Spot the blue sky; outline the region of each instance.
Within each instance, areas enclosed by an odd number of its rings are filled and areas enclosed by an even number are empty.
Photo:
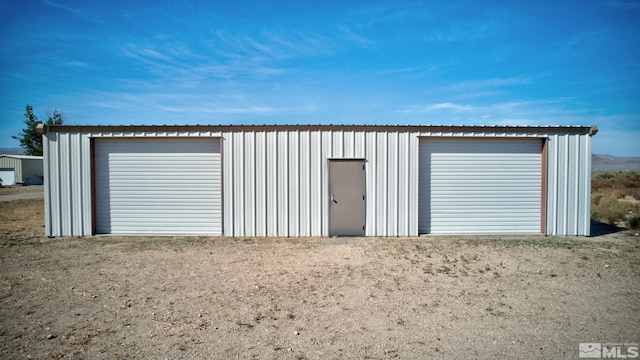
[[[47,108],[65,112],[67,124],[397,124],[492,125],[597,125],[600,131],[593,139],[593,153],[640,157],[640,1],[624,0],[534,1],[229,1],[126,1],[1,0],[0,5],[0,147],[19,146],[10,136],[21,131],[25,104],[31,104],[41,118]]]

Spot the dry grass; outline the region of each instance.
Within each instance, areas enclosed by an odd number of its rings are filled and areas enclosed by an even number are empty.
[[[26,200],[19,200],[7,202],[0,202],[0,235],[9,243],[16,243],[38,237],[42,237],[44,233],[44,211],[42,199],[30,199]]]
[[[640,228],[640,172],[593,172],[592,177],[591,206],[591,213],[592,219],[613,225],[617,225],[626,227],[630,229],[636,229]]]
[[[38,192],[42,192],[43,190],[43,185],[27,186],[15,185],[17,186],[8,187],[4,187],[0,186],[0,196],[3,195],[11,195],[29,193]]]

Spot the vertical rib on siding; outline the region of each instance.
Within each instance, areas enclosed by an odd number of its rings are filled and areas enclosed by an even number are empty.
[[[233,214],[234,210],[233,192],[234,182],[233,171],[232,166],[234,153],[232,137],[233,134],[229,133],[225,133],[221,139],[223,163],[222,162],[223,172],[223,180],[222,178],[223,190],[222,196],[223,202],[223,234],[230,236],[234,236],[234,218]]]
[[[244,155],[244,197],[243,201],[244,219],[244,234],[248,236],[255,236],[256,232],[255,226],[256,214],[255,184],[258,179],[256,176],[255,167],[256,160],[255,157],[255,132],[244,132],[241,140],[244,142],[244,147],[243,151]]]
[[[387,221],[386,232],[388,235],[393,236],[397,234],[398,216],[398,188],[397,184],[398,176],[398,132],[388,132],[386,138],[388,144],[387,153],[387,189],[380,189],[386,193],[387,203],[386,223]]]
[[[408,204],[410,196],[408,190],[409,190],[410,182],[408,171],[409,167],[409,133],[400,133],[397,144],[397,159],[398,163],[397,168],[397,185],[398,189],[396,194],[397,198],[397,217],[396,221],[397,225],[397,229],[396,234],[409,234],[409,208]]]
[[[55,214],[52,210],[55,201],[54,197],[56,193],[51,190],[53,180],[56,181],[56,177],[51,173],[52,165],[55,165],[53,160],[54,152],[50,150],[50,146],[51,140],[49,140],[57,134],[45,134],[43,137],[43,166],[44,188],[44,204],[45,226],[45,235],[49,236],[53,236],[56,234],[52,221]]]
[[[310,151],[309,155],[310,177],[310,207],[309,211],[310,215],[309,219],[310,223],[310,236],[320,236],[322,233],[322,203],[323,199],[322,194],[322,161],[320,161],[322,154],[321,136],[319,131],[314,131],[310,133]]]
[[[387,205],[388,199],[386,195],[388,187],[387,184],[387,174],[389,169],[387,167],[387,134],[383,132],[378,132],[376,135],[376,159],[377,157],[376,171],[375,175],[377,179],[377,185],[375,190],[376,196],[377,215],[374,220],[377,228],[377,234],[384,237],[387,233],[387,224],[386,217],[388,209]]]
[[[376,133],[374,132],[367,132],[365,135],[365,160],[366,175],[365,181],[366,197],[367,195],[365,206],[366,206],[365,223],[365,235],[370,236],[376,236],[378,235],[376,223],[377,213],[379,209],[376,205],[377,201],[376,191],[377,181],[376,171],[377,157],[376,158],[377,150],[375,145]]]
[[[288,180],[289,207],[288,218],[288,236],[299,237],[300,229],[300,218],[304,216],[301,212],[299,207],[300,189],[300,184],[299,159],[300,155],[299,140],[300,132],[290,132],[288,141],[289,149],[288,148],[289,167]]]
[[[417,236],[419,232],[418,210],[419,206],[419,179],[418,175],[419,171],[419,138],[411,133],[410,140],[410,150],[409,154],[410,172],[409,185],[410,183],[409,194],[409,202],[410,224],[411,228],[410,229],[409,235],[413,236]]]
[[[278,159],[277,166],[277,177],[275,180],[277,184],[277,196],[278,226],[277,232],[278,236],[289,236],[289,189],[288,184],[289,166],[288,155],[289,151],[288,134],[287,132],[277,132],[278,142],[276,147]]]
[[[267,205],[266,204],[267,210],[266,216],[267,220],[267,236],[278,236],[278,215],[279,210],[277,201],[278,197],[278,190],[279,186],[277,174],[278,174],[278,157],[277,148],[278,140],[276,131],[266,133],[266,152],[267,176],[265,177],[267,193],[266,195]]]
[[[265,215],[267,211],[266,203],[267,205],[267,184],[266,180],[267,174],[266,169],[267,167],[265,143],[266,134],[263,132],[257,132],[255,135],[255,145],[254,149],[255,165],[255,200],[256,204],[254,213],[256,226],[255,233],[256,236],[267,236],[267,219]]]
[[[319,220],[321,224],[321,236],[327,236],[329,233],[328,221],[329,215],[329,204],[328,181],[328,159],[334,157],[333,152],[333,132],[324,131],[319,133],[321,137],[321,156],[315,160],[319,162],[321,171],[320,178],[320,190],[321,196],[320,200],[321,208],[321,216]]]
[[[299,169],[298,173],[299,181],[299,197],[298,208],[299,218],[299,236],[310,236],[311,234],[310,224],[312,220],[310,217],[310,202],[311,198],[310,187],[310,174],[311,170],[310,161],[310,143],[309,139],[310,135],[309,131],[304,131],[299,134],[299,142],[298,146],[299,152]]]

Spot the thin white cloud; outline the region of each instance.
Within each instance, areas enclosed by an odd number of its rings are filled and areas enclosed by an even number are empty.
[[[50,0],[39,0],[45,5],[59,9],[65,10],[79,16],[85,17],[84,13],[83,13],[79,10],[75,8],[70,7]]]
[[[588,119],[594,120],[594,115],[587,110],[576,106],[571,99],[540,99],[524,101],[514,101],[483,104],[466,104],[446,102],[420,105],[410,105],[399,108],[396,113],[408,116],[430,113],[441,118],[453,119],[457,122],[476,124],[515,125],[540,125],[569,124],[583,124]]]
[[[376,75],[387,75],[392,74],[407,73],[411,73],[415,72],[419,70],[419,68],[415,67],[411,67],[407,68],[393,68],[381,70],[377,72],[376,71]]]
[[[90,21],[100,23],[104,23],[96,17],[89,16],[88,14],[77,8],[66,5],[61,4],[57,2],[50,0],[40,0],[41,3],[50,7],[66,11]]]
[[[236,60],[255,61],[271,61],[333,55],[340,46],[328,36],[308,31],[299,31],[280,32],[266,31],[252,35],[244,33],[232,33],[225,31],[216,31],[214,38],[209,41],[210,49],[223,58]]]
[[[469,20],[467,19],[454,21],[444,28],[432,32],[426,39],[431,42],[438,43],[456,42],[475,41],[481,39],[488,38],[500,34],[507,33],[514,25],[508,16],[492,14],[488,17],[477,20]]]
[[[359,47],[363,48],[367,48],[372,46],[375,44],[374,41],[368,39],[355,33],[351,28],[344,26],[339,26],[338,29],[341,33],[343,39]]]
[[[493,78],[474,80],[465,81],[453,84],[447,87],[447,88],[451,90],[470,89],[487,89],[530,84],[532,81],[532,77],[522,76],[512,76],[514,77],[497,78]]]
[[[133,58],[141,59],[145,58],[149,59],[162,60],[166,61],[168,60],[172,60],[172,57],[163,52],[159,50],[154,46],[150,45],[142,46],[132,43],[128,43],[123,47],[122,51],[125,56]]]
[[[605,5],[612,8],[627,10],[630,9],[640,9],[640,2],[636,1],[630,1],[614,0],[610,0],[604,2]]]
[[[406,114],[417,113],[425,113],[439,111],[443,110],[447,111],[458,112],[467,112],[477,110],[477,108],[473,106],[469,105],[459,104],[447,102],[439,103],[421,105],[409,105],[398,111],[400,113]]]

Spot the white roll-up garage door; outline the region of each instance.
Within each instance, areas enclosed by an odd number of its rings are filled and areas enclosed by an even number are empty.
[[[97,138],[95,142],[94,154],[95,170],[96,232],[114,234],[201,234],[220,235],[222,231],[222,209],[220,140],[215,138]]]
[[[419,233],[427,234],[539,234],[541,230],[542,157],[542,139],[464,139],[460,138],[448,139],[425,138],[420,140],[419,201]]]

